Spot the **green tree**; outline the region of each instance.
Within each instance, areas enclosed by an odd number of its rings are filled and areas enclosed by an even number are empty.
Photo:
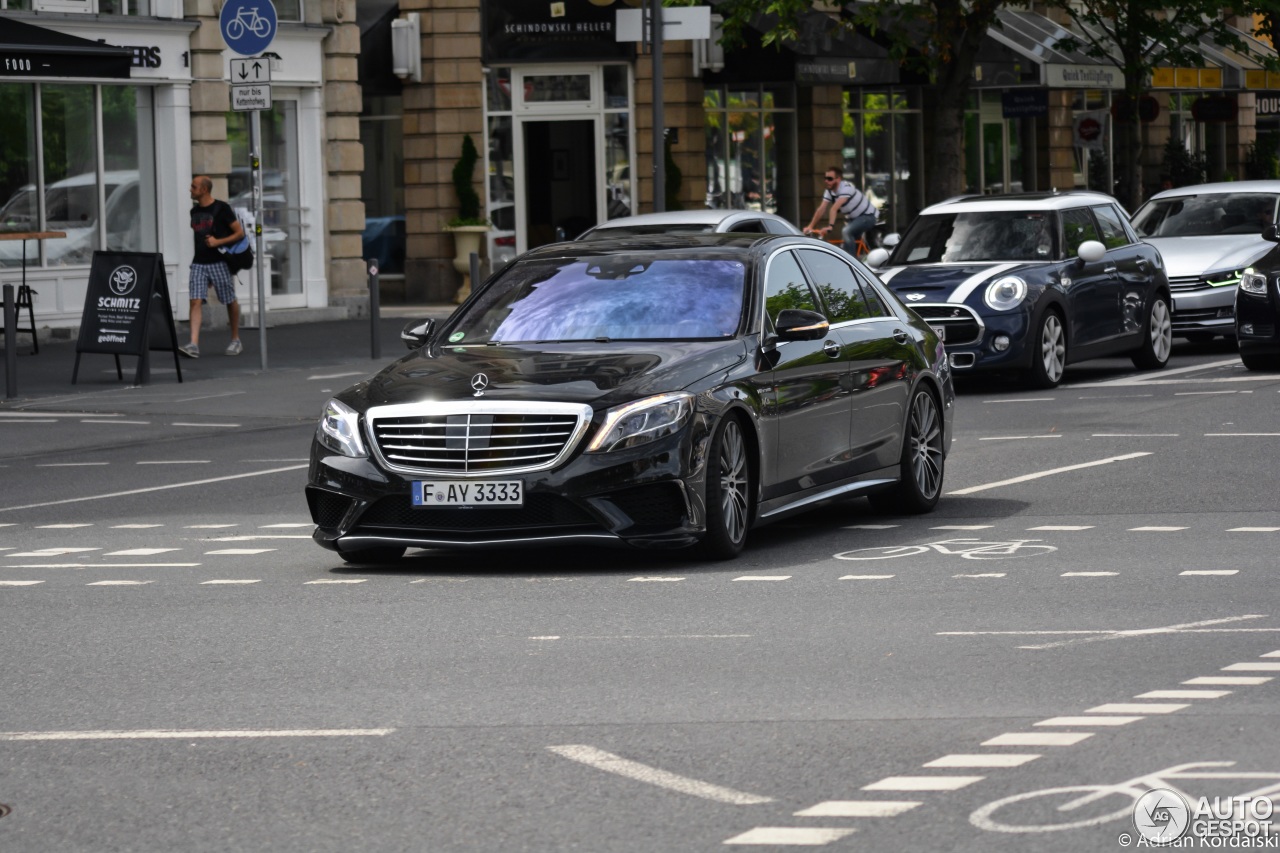
[[[1065,50],[1079,49],[1093,57],[1113,63],[1123,75],[1124,87],[1116,128],[1116,172],[1122,183],[1116,194],[1131,211],[1141,203],[1144,183],[1142,155],[1147,125],[1138,119],[1136,107],[1149,88],[1152,71],[1158,67],[1206,65],[1201,46],[1204,40],[1248,54],[1247,45],[1223,24],[1223,7],[1220,0],[1049,0],[1069,15],[1077,35],[1057,42]],[[1244,0],[1244,8],[1236,7],[1236,14],[1247,14],[1275,4],[1275,0]]]
[[[895,0],[871,0],[865,3],[844,5],[831,25],[864,31],[887,44],[891,55],[906,69],[929,80],[922,90],[924,135],[926,162],[934,164],[927,185],[930,202],[961,193],[964,187],[964,111],[978,51],[1005,0],[922,0],[916,4]],[[800,17],[813,8],[812,0],[728,0],[716,8],[725,16],[723,41],[727,48],[742,42],[744,29],[765,14],[776,16],[776,23],[761,38],[766,46],[796,39]]]

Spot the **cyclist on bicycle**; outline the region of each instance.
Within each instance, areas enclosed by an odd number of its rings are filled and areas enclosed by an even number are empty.
[[[856,246],[860,238],[877,224],[877,210],[869,199],[850,182],[843,180],[842,171],[838,166],[827,169],[824,178],[825,188],[821,202],[809,224],[803,230],[804,234],[823,237],[834,227],[838,215],[843,215],[846,220],[842,235],[844,248],[850,255],[856,255]],[[826,214],[830,223],[820,228],[816,225]]]

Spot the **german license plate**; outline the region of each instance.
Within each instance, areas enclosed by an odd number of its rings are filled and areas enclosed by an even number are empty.
[[[427,507],[521,507],[523,503],[523,482],[518,481],[413,481],[412,486],[412,501],[414,506]]]
[[[945,342],[946,338],[946,330],[944,326],[930,324],[931,328],[935,331],[940,342]]]

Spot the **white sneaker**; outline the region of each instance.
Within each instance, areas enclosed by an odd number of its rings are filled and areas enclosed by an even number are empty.
[[[183,355],[192,358],[199,358],[200,354],[198,345],[194,343],[189,343],[179,348],[179,352]]]
[[[233,356],[241,354],[243,350],[242,342],[238,339],[233,339],[229,344],[224,352],[224,355]]]

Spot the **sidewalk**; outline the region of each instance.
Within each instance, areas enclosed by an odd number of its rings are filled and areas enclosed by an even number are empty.
[[[226,379],[247,394],[271,394],[271,388],[297,371],[344,364],[370,374],[408,352],[398,333],[410,320],[424,318],[444,319],[452,313],[456,305],[393,306],[382,307],[377,324],[380,358],[372,359],[372,326],[370,318],[273,326],[268,313],[267,344],[267,370],[263,372],[258,328],[241,328],[240,335],[245,350],[239,356],[222,355],[230,336],[226,327],[201,330],[201,358],[193,359],[179,355],[183,383],[178,383],[172,352],[151,351],[149,390],[178,390],[207,380]],[[117,379],[113,356],[95,353],[81,353],[76,385],[71,382],[76,359],[76,340],[41,340],[39,354],[33,354],[29,335],[17,334],[17,396],[0,399],[0,411],[38,407],[43,400],[60,408],[72,407],[75,396],[95,396],[107,391],[132,388],[139,358],[132,356],[120,356],[123,380]],[[188,324],[178,323],[177,330],[179,346],[189,341]],[[341,387],[349,382],[334,380]]]

